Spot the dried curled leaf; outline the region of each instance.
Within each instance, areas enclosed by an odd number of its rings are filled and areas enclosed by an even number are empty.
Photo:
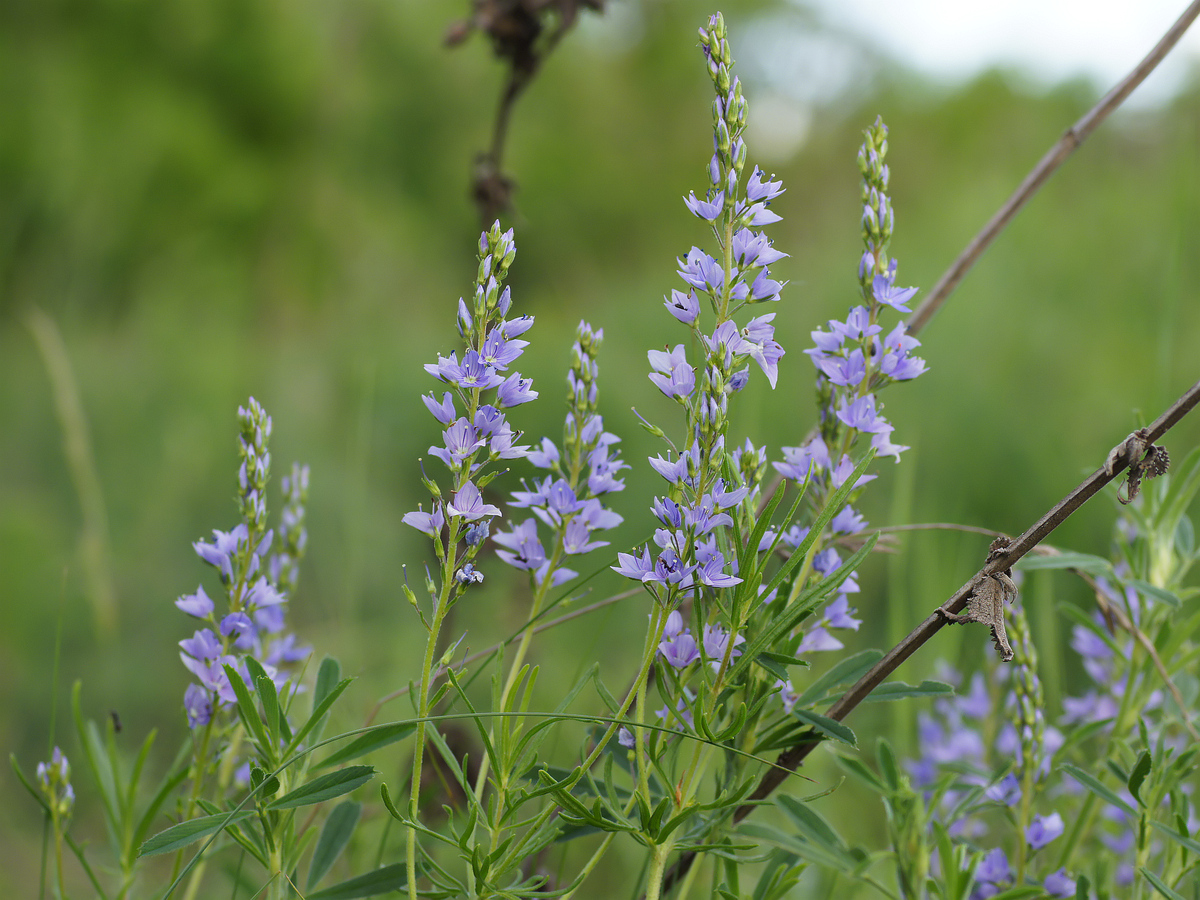
[[[1011,576],[1011,568],[1000,572],[978,576],[973,583],[964,615],[954,614],[939,606],[937,611],[949,622],[959,624],[974,622],[987,625],[991,630],[994,644],[1003,661],[1011,661],[1014,654],[1008,639],[1004,621],[1004,604],[1015,600],[1018,590]],[[1004,553],[1011,542],[1007,537],[998,537],[991,546],[988,558],[989,562]]]

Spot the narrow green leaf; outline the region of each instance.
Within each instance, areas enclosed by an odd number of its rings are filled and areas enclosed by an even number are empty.
[[[776,804],[806,839],[842,853],[847,852],[847,846],[845,842],[825,819],[809,805],[790,795],[780,795]]]
[[[1072,568],[1084,571],[1094,576],[1113,578],[1112,564],[1109,560],[1090,554],[1075,552],[1065,552],[1052,555],[1027,555],[1017,562],[1015,568],[1023,571],[1067,569]]]
[[[141,847],[138,857],[156,855],[177,850],[252,815],[254,810],[242,810],[205,816],[180,823],[161,832],[148,839]]]
[[[1150,753],[1144,749],[1140,754],[1133,770],[1130,774],[1127,784],[1130,793],[1138,803],[1144,805],[1139,795],[1140,789],[1145,779],[1151,770],[1152,762]]]
[[[954,694],[954,689],[951,685],[941,682],[930,680],[923,680],[919,685],[913,686],[903,682],[886,682],[875,688],[866,698],[867,702],[878,701],[888,701],[918,697],[949,695]]]
[[[883,779],[891,791],[899,790],[900,780],[900,775],[893,750],[886,739],[881,738],[877,741],[876,752],[876,757]]]
[[[305,738],[311,733],[315,742],[324,726],[324,718],[331,707],[351,683],[353,679],[348,678],[341,681],[324,692],[319,701],[314,691],[314,706],[312,714],[302,727],[295,733],[290,741],[285,755],[291,755]]]
[[[392,799],[386,783],[381,783],[380,789],[381,799],[385,807],[392,816],[397,820],[403,823],[407,823],[407,819],[396,807]]]
[[[855,734],[850,728],[839,721],[805,710],[795,710],[793,715],[819,732],[832,739],[856,748],[857,746]]]
[[[264,675],[255,679],[256,691],[259,697],[264,713],[264,722],[274,745],[279,744],[282,731],[280,724],[282,715],[276,686],[269,676]]]
[[[228,664],[223,664],[223,668],[236,697],[240,717],[247,729],[257,742],[259,750],[266,762],[270,763],[270,767],[274,769],[276,759],[275,754],[277,749],[272,742],[244,681],[235,668]]]
[[[1168,886],[1155,874],[1145,867],[1141,867],[1140,872],[1159,894],[1171,900],[1187,900],[1184,896],[1173,890]]]
[[[397,722],[375,726],[313,766],[316,770],[343,763],[405,738],[415,732],[416,724],[409,722]]]
[[[99,788],[105,816],[112,833],[119,834],[122,830],[119,815],[120,804],[115,785],[112,780],[111,769],[106,751],[93,722],[85,720],[82,713],[81,698],[81,681],[75,681],[72,690],[72,711],[77,733],[89,768]]]
[[[836,758],[837,763],[849,773],[857,778],[875,792],[883,794],[888,792],[888,787],[880,777],[858,758],[850,756],[845,756],[838,754]]]
[[[1179,609],[1182,605],[1181,599],[1174,593],[1168,590],[1138,579],[1129,579],[1124,584],[1134,587],[1137,592],[1143,596],[1157,600],[1174,609]]]
[[[288,793],[269,804],[267,808],[273,810],[294,808],[311,805],[351,792],[372,779],[377,772],[372,766],[351,766],[344,769],[320,776]]]
[[[1188,850],[1192,853],[1200,856],[1200,844],[1196,841],[1184,834],[1176,831],[1160,822],[1152,820],[1150,823],[1153,828]]]
[[[336,806],[330,813],[323,826],[314,850],[307,879],[307,890],[311,892],[331,868],[348,844],[357,825],[361,812],[361,804],[348,799]]]
[[[354,900],[358,898],[371,897],[386,893],[405,890],[407,886],[407,868],[405,863],[397,863],[380,868],[316,892],[307,894],[307,900]]]
[[[1103,784],[1090,774],[1074,765],[1064,763],[1060,768],[1097,796],[1121,810],[1131,817],[1137,817],[1137,811],[1124,801],[1109,788]]]
[[[620,715],[620,705],[603,682],[599,674],[599,668],[593,670],[593,682],[601,699],[611,714]]]
[[[146,808],[132,836],[132,842],[133,846],[139,846],[144,842],[159,811],[168,798],[174,791],[190,775],[190,767],[181,764],[176,770],[163,780],[155,794]]]

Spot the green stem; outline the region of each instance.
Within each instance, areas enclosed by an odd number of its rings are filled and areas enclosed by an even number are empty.
[[[410,819],[415,823],[419,817],[419,800],[425,741],[426,720],[430,713],[429,693],[434,657],[442,625],[450,604],[454,564],[453,554],[448,553],[443,565],[441,588],[430,626],[423,663],[418,701],[418,713],[409,808]],[[410,900],[417,900],[416,851],[416,828],[408,827],[406,853],[408,889]],[[448,546],[453,548],[457,539],[458,524],[451,524]]]
[[[653,849],[645,896],[645,900],[659,900],[666,860],[674,843],[668,839],[667,843],[655,845]]]
[[[526,625],[518,645],[501,694],[501,709],[507,709],[509,695],[516,686],[516,682],[535,633],[535,624],[549,590],[551,581],[550,574],[556,569],[562,554],[562,542],[561,537],[556,543],[546,575],[541,584],[536,587]],[[475,796],[482,802],[484,788],[490,767],[490,758],[485,753],[481,759],[474,789]],[[498,783],[496,809],[503,811],[506,789],[505,785]],[[491,849],[494,851],[499,841],[500,832],[498,824],[496,829],[490,832]],[[490,739],[495,747],[495,725],[490,730]]]

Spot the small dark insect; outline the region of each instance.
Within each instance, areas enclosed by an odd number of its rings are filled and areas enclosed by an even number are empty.
[[[115,733],[120,733],[122,730],[122,726],[119,715],[116,710],[110,710],[110,716],[112,720]]]
[[[1011,569],[977,577],[973,584],[968,600],[965,614],[954,614],[939,606],[936,611],[949,622],[959,624],[974,622],[987,625],[991,630],[994,643],[1003,661],[1007,662],[1013,659],[1013,651],[1009,643],[1004,622],[1004,603],[1014,601],[1019,591],[1011,576]],[[996,538],[988,557],[989,561],[1002,553],[1011,542],[1006,538]]]

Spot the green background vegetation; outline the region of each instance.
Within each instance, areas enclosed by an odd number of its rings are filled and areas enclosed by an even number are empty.
[[[301,637],[360,677],[345,726],[415,674],[419,629],[398,588],[405,571],[418,588],[428,545],[400,517],[425,499],[416,460],[439,435],[418,397],[434,385],[420,366],[455,347],[454,303],[470,287],[479,225],[467,194],[472,157],[486,144],[502,71],[479,38],[448,51],[440,37],[464,5],[381,0],[12,0],[0,5],[0,657],[0,736],[27,768],[46,756],[51,704],[59,705],[58,734],[71,756],[63,715],[70,682],[81,677],[89,716],[119,711],[131,747],[155,727],[165,754],[184,734],[180,697],[187,682],[175,645],[193,629],[171,601],[211,578],[190,543],[234,522],[235,408],[252,394],[274,415],[274,480],[297,458],[311,464],[310,551],[289,619]],[[1121,114],[1103,127],[1006,232],[921,336],[930,373],[883,396],[899,442],[914,446],[899,468],[885,461],[863,507],[872,522],[958,522],[1020,533],[1144,417],[1152,418],[1197,377],[1200,204],[1200,80],[1163,109]],[[711,8],[684,0],[624,8],[627,35],[593,21],[567,39],[516,108],[506,166],[518,180],[513,310],[538,317],[521,368],[543,395],[512,418],[531,437],[560,434],[570,337],[581,316],[606,333],[600,361],[606,421],[634,468],[614,505],[626,518],[613,550],[645,538],[656,477],[642,461],[662,449],[638,428],[630,407],[671,428],[674,409],[645,378],[645,350],[684,339],[660,299],[676,282],[673,259],[708,236],[679,200],[702,183],[710,145],[710,90],[693,34]],[[735,406],[733,433],[777,448],[800,441],[814,419],[808,333],[856,301],[859,130],[881,112],[889,125],[899,282],[928,288],[1052,142],[1099,96],[1083,81],[1040,92],[998,71],[948,88],[876,60],[860,92],[815,110],[809,140],[790,160],[765,162],[789,188],[774,206],[785,218],[769,232],[788,254],[772,271],[789,282],[775,322],[787,354],[773,394],[757,375]],[[852,647],[889,643],[960,585],[983,560],[986,538],[928,531],[903,537],[897,555],[868,562],[858,605],[867,623]],[[89,525],[67,457],[51,380],[28,323],[42,309],[60,329],[87,424],[102,514]],[[632,599],[544,640],[537,659],[572,679],[581,659],[602,658],[610,685],[623,683],[645,606]],[[521,586],[496,562],[454,626],[476,650],[521,624]],[[33,808],[5,774],[0,893],[27,892],[41,834]],[[1087,601],[1076,584],[1046,577],[1026,588],[1048,673],[1078,674],[1057,633],[1054,600]],[[971,662],[990,646],[981,629],[946,631],[900,675],[911,681],[931,673],[934,654]],[[1055,543],[1106,554],[1112,509],[1098,500],[1053,538]],[[884,726],[904,744],[911,706],[855,719],[864,746]],[[775,10],[760,3],[726,2],[738,59],[750,53],[737,36]],[[1200,424],[1186,421],[1167,441],[1177,459],[1200,439]],[[615,576],[599,578],[592,600],[626,586]],[[110,590],[116,614],[105,627],[96,600]],[[53,690],[55,630],[62,626],[62,656]],[[399,783],[404,762],[387,759],[384,778]],[[103,564],[89,573],[84,562],[89,541]],[[751,118],[763,84],[747,81]]]

